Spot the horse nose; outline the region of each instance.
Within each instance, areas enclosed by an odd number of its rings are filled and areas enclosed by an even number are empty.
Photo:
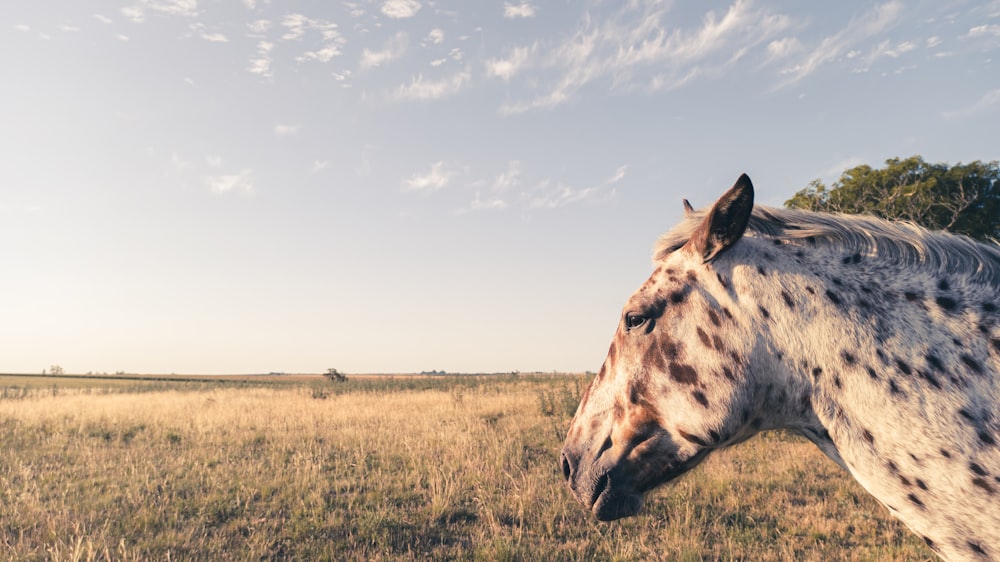
[[[561,454],[561,466],[563,475],[567,482],[572,483],[573,476],[576,472],[579,462],[579,458],[575,457],[564,449]]]

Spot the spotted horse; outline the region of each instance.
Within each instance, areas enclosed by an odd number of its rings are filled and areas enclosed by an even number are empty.
[[[561,452],[562,470],[575,497],[601,521],[636,515],[647,492],[690,471],[715,450],[739,443],[762,431],[783,428],[807,437],[947,560],[1000,560],[1000,246],[977,243],[967,238],[873,218],[754,207],[752,181],[745,175],[707,211],[694,211],[685,200],[686,220],[661,237],[654,250],[654,273],[628,300],[604,365],[582,397]]]

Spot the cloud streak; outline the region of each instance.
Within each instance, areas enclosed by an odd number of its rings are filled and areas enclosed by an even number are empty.
[[[464,71],[439,80],[425,80],[422,74],[413,79],[410,83],[399,86],[393,96],[396,100],[435,100],[454,95],[460,91],[470,81],[470,72]]]
[[[386,0],[381,7],[381,12],[388,17],[395,19],[403,19],[413,17],[421,8],[421,4],[414,0]]]
[[[988,91],[978,100],[970,106],[954,111],[945,112],[943,116],[948,119],[963,118],[976,114],[994,107],[1000,105],[1000,88]]]
[[[391,38],[387,42],[381,50],[374,51],[366,48],[362,50],[360,64],[360,68],[365,69],[378,67],[397,59],[406,54],[408,37],[405,32],[398,32]]]
[[[764,8],[757,9],[749,2],[737,0],[723,14],[707,13],[698,28],[686,29],[671,26],[668,12],[658,2],[644,6],[634,1],[609,18],[596,21],[586,17],[579,29],[567,39],[554,44],[536,44],[529,51],[515,49],[509,59],[492,59],[487,62],[488,75],[506,78],[531,70],[530,77],[543,82],[542,92],[527,100],[509,102],[501,106],[501,113],[513,114],[560,105],[571,99],[579,90],[597,81],[606,81],[613,89],[654,91],[677,88],[697,77],[719,75],[742,58],[749,49],[776,39],[777,35],[791,26],[791,20],[786,16],[773,14]],[[780,48],[787,54],[795,44],[790,40],[775,45],[772,51]]]
[[[432,164],[430,170],[425,173],[415,173],[402,183],[404,191],[432,192],[446,187],[457,173],[455,170],[449,169],[444,161],[437,161]]]
[[[235,174],[230,174],[207,176],[204,179],[204,183],[214,193],[223,194],[233,192],[248,194],[253,193],[254,187],[252,179],[253,173],[252,169],[245,169]]]
[[[535,16],[537,8],[529,3],[525,2],[517,5],[505,2],[504,7],[504,17],[508,19],[531,18]]]
[[[794,83],[814,73],[821,67],[835,60],[861,41],[876,35],[895,23],[902,13],[902,3],[896,0],[876,6],[861,16],[853,19],[840,31],[823,39],[818,46],[807,53],[801,60],[783,69],[781,73],[787,77],[777,86],[781,88]]]
[[[531,210],[552,209],[585,202],[594,203],[610,200],[616,196],[615,186],[627,175],[628,165],[623,165],[616,169],[614,173],[601,183],[583,188],[577,188],[558,182],[554,183],[550,180],[544,180],[536,185],[532,193],[526,194],[525,199],[526,207]]]

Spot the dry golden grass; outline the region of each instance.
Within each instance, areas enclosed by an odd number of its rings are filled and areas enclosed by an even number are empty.
[[[934,556],[811,444],[776,434],[716,455],[700,469],[653,495],[640,517],[610,524],[596,523],[567,493],[556,459],[581,380],[524,376],[387,380],[246,387],[196,385],[132,392],[76,388],[40,389],[0,400],[0,558],[23,560],[454,560],[929,560]]]

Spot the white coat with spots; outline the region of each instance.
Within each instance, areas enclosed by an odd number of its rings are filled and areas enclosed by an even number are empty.
[[[714,450],[736,444],[763,430],[785,428],[807,437],[947,560],[1000,560],[1000,249],[965,238],[872,218],[753,207],[753,186],[745,175],[707,212],[688,211],[686,220],[661,238],[654,253],[654,273],[628,300],[605,363],[581,400],[562,451],[562,467],[572,492],[598,519],[611,520],[637,513],[648,491],[689,471]]]

